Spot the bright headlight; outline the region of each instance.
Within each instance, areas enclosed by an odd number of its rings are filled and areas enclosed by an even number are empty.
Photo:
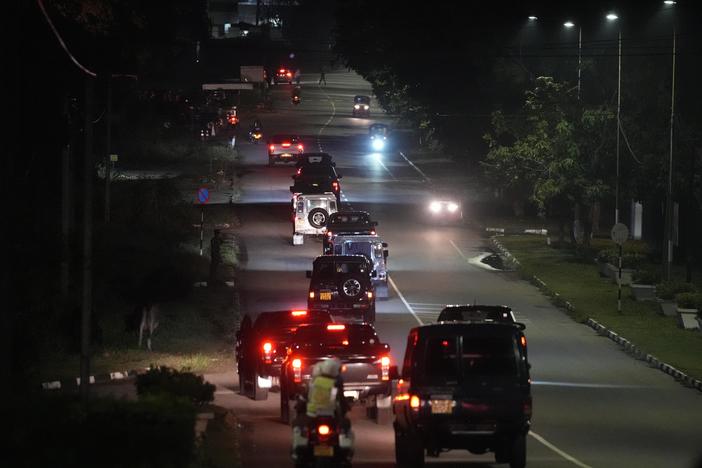
[[[449,212],[455,212],[457,211],[459,207],[458,204],[454,203],[450,202],[447,207]]]
[[[364,105],[364,110],[368,110],[369,108],[369,106],[368,105]]]
[[[441,203],[437,201],[435,201],[431,203],[429,207],[432,212],[437,213],[441,211],[442,207]]]
[[[360,105],[356,104],[355,106],[354,104],[354,109],[356,109],[356,110],[360,109]]]
[[[374,150],[382,150],[384,147],[384,142],[383,140],[375,139],[372,142],[372,146]]]

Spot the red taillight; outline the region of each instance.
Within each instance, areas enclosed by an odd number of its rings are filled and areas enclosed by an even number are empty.
[[[314,291],[310,291],[309,293],[309,297],[310,299],[314,299],[315,297],[315,293]]]
[[[344,324],[331,324],[326,327],[328,331],[337,331],[346,329]]]
[[[333,189],[334,191],[338,191],[339,189],[339,183],[337,181],[333,181],[332,184]]]
[[[333,234],[333,232],[332,231],[328,231],[327,233],[327,237],[332,238]]]
[[[295,383],[299,383],[302,381],[301,368],[302,364],[301,360],[302,359],[296,358],[292,360],[293,375],[293,379]]]
[[[524,335],[523,334],[520,338],[520,342],[522,347],[526,349],[527,341]]]
[[[298,144],[297,147],[299,151],[303,151],[304,148],[302,144]]]
[[[387,356],[385,356],[380,359],[382,380],[385,381],[389,380],[390,358]]]
[[[293,310],[290,314],[294,317],[298,317],[305,316],[307,315],[307,311],[305,310]]]
[[[319,425],[317,429],[318,434],[322,436],[326,436],[330,434],[331,430],[329,426],[324,424],[320,425]]]
[[[272,343],[268,342],[264,342],[262,347],[265,354],[270,354],[272,350]]]
[[[291,78],[292,74],[291,72],[287,72],[286,74],[289,78],[290,76]]]
[[[285,147],[286,148],[291,146],[291,143],[287,142],[283,142],[285,143],[282,143],[282,147]]]
[[[372,235],[376,235],[376,231],[375,230],[371,230],[370,233]]]
[[[272,144],[269,147],[270,151],[274,151],[275,150],[275,146],[276,145]]]
[[[532,400],[530,396],[529,398],[524,401],[523,408],[524,415],[528,418],[531,418],[532,414]]]
[[[296,176],[297,175],[299,176],[301,173],[302,172],[302,168],[298,168],[296,172]]]
[[[280,68],[279,73],[283,74],[287,71],[285,69],[281,69]]]
[[[367,295],[368,299],[372,299],[373,297],[373,292],[369,291],[368,290]]]
[[[420,400],[418,396],[414,395],[412,395],[409,400],[410,402],[410,407],[413,409],[418,409],[420,406]]]

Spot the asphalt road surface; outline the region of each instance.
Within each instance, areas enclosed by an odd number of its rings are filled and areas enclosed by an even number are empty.
[[[382,340],[390,344],[395,363],[401,363],[407,332],[412,326],[433,321],[443,305],[474,302],[510,305],[516,312],[518,321],[525,322],[532,368],[534,404],[533,429],[528,440],[528,465],[532,467],[692,467],[702,452],[702,395],[679,385],[666,375],[624,354],[616,345],[558,311],[535,288],[509,272],[491,271],[470,260],[486,250],[484,238],[465,227],[435,226],[425,222],[422,215],[430,190],[446,178],[456,182],[455,169],[450,163],[411,166],[395,148],[380,159],[368,152],[366,141],[368,126],[374,122],[391,123],[373,100],[371,119],[350,117],[354,94],[370,94],[370,86],[354,73],[328,73],[326,87],[318,87],[316,77],[303,75],[302,104],[296,107],[290,104],[288,84],[276,87],[274,112],[259,113],[266,137],[278,132],[302,134],[307,150],[331,152],[338,164],[345,206],[367,210],[379,221],[378,231],[388,243],[392,284],[390,299],[378,302],[376,327]],[[305,307],[308,281],[304,273],[321,250],[321,241],[306,236],[304,246],[293,246],[289,210],[292,167],[268,167],[265,144],[251,145],[240,135],[238,146],[243,158],[242,172],[243,194],[238,206],[242,224],[239,233],[244,243],[244,270],[241,274],[242,312],[255,315],[261,311]],[[279,421],[279,395],[271,392],[267,401],[253,401],[236,393],[238,382],[234,373],[207,376],[218,385],[216,403],[234,409],[242,424],[242,454],[245,467],[290,467],[290,428]],[[354,467],[394,467],[393,427],[367,420],[361,407],[351,413],[357,442]],[[454,451],[426,461],[429,466],[496,466],[492,454],[476,455]],[[462,183],[470,190],[469,178]],[[470,206],[463,211],[470,217]],[[242,122],[242,131],[250,122]]]

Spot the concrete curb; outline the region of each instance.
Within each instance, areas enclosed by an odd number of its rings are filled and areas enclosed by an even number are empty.
[[[125,380],[133,378],[137,375],[149,369],[145,369],[144,371],[138,371],[134,370],[128,371],[119,371],[103,374],[91,375],[89,379],[90,384],[105,383],[114,381]],[[80,377],[72,379],[50,381],[41,383],[42,390],[58,390],[68,388],[77,388],[80,384]]]
[[[702,381],[694,378],[666,363],[661,361],[654,356],[644,351],[624,337],[609,329],[592,318],[588,318],[585,324],[592,328],[600,335],[605,336],[621,346],[624,351],[637,359],[645,361],[652,367],[656,368],[669,375],[684,386],[695,389],[702,392]],[[534,275],[527,278],[546,295],[552,298],[554,303],[558,306],[564,308],[570,312],[575,312],[574,306],[568,301],[564,299],[556,292],[550,289],[545,282]],[[489,239],[495,249],[499,251],[515,268],[519,268],[521,263],[493,236]]]

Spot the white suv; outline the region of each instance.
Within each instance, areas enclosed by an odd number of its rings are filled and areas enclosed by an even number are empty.
[[[327,228],[327,223],[331,214],[337,212],[337,198],[333,192],[327,192],[319,194],[294,194],[293,199],[293,245],[302,245],[304,241],[304,235],[325,235]]]

